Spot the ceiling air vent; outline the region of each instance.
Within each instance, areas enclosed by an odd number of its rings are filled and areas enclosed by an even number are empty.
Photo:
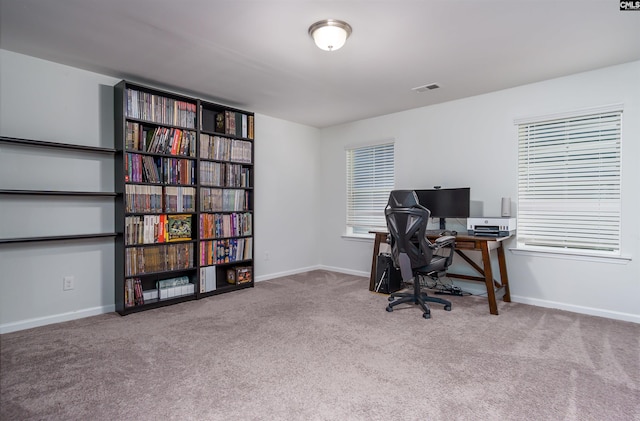
[[[418,93],[427,92],[425,91],[437,89],[440,87],[438,84],[434,83],[430,84],[412,88],[412,90]]]

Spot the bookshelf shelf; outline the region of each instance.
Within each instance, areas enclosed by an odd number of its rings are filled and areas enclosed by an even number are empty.
[[[37,140],[31,139],[0,136],[0,143],[8,144],[22,147],[39,148],[44,148],[65,151],[72,151],[90,154],[111,155],[115,154],[115,149],[64,143]],[[95,198],[100,199],[104,198],[108,199],[112,199],[118,196],[116,192],[93,191],[53,190],[19,189],[0,189],[0,195],[13,196],[46,196]],[[95,233],[63,235],[43,236],[36,236],[9,238],[0,238],[0,245],[17,244],[68,241],[113,238],[118,235],[114,232],[112,233]]]
[[[193,299],[197,299],[253,286],[253,151],[254,117],[252,113],[123,80],[114,87],[115,121],[115,139],[116,241],[116,280],[115,285],[116,311],[122,315]],[[213,230],[218,230],[222,234],[213,236]]]
[[[70,144],[36,140],[19,138],[5,137],[0,137],[0,142],[25,146],[39,147],[43,148],[62,149],[69,150],[92,153],[109,154],[114,154],[116,149]]]
[[[10,238],[0,239],[0,244],[9,244],[23,243],[44,242],[59,241],[80,240],[94,239],[107,238],[112,238],[117,236],[117,233],[94,233],[92,234],[83,234],[69,235],[49,236],[29,237],[17,238]]]
[[[161,300],[157,299],[153,299],[145,300],[145,304],[141,306],[135,306],[128,308],[124,314],[129,314],[158,308],[172,305],[185,302],[194,300],[197,298],[195,294],[191,294],[193,295],[188,295],[177,297]]]
[[[114,197],[118,194],[114,192],[98,192],[76,191],[65,191],[43,190],[24,190],[4,189],[0,189],[0,194],[7,195],[19,195],[54,196],[67,196],[102,197]]]

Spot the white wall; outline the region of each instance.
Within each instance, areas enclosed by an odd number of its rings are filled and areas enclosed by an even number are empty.
[[[320,247],[317,240],[318,235],[319,221],[322,215],[318,210],[321,198],[318,194],[320,163],[318,159],[319,151],[319,130],[317,129],[257,114],[256,118],[255,165],[255,248],[254,263],[258,281],[317,268],[319,263]]]
[[[343,238],[345,219],[345,145],[395,138],[396,142],[396,188],[429,188],[435,185],[446,187],[470,187],[474,210],[480,207],[484,216],[500,215],[501,197],[517,198],[517,142],[514,118],[543,115],[617,103],[624,103],[623,126],[623,168],[622,251],[631,261],[603,261],[570,259],[555,255],[543,257],[506,252],[512,297],[515,301],[640,322],[640,265],[640,199],[637,193],[640,189],[640,141],[640,84],[636,83],[640,70],[640,61],[598,70],[442,104],[374,118],[325,129],[321,132],[322,177],[321,181],[323,228],[319,233],[323,266],[369,275],[372,241],[361,241]],[[456,266],[465,271],[466,262],[455,261]],[[507,247],[515,247],[515,241],[509,240]],[[474,286],[461,284],[466,289]]]
[[[319,130],[256,114],[255,177],[255,277],[259,280],[318,267],[319,253],[316,233],[319,199],[316,190],[319,177],[318,146]],[[107,312],[114,311],[114,248],[112,239],[0,245],[0,333]],[[0,49],[0,135],[5,136],[112,148],[114,136],[113,86],[120,80]],[[114,191],[113,157],[109,155],[96,157],[74,152],[27,148],[0,143],[0,189],[30,189]],[[0,227],[0,238],[97,232],[114,232],[114,200],[83,200],[21,196],[1,196],[0,213],[4,222]],[[75,276],[75,290],[62,291],[62,278],[69,275]]]

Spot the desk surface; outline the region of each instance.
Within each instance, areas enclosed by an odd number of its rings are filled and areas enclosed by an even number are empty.
[[[458,242],[458,240],[487,241],[494,241],[501,242],[513,236],[511,235],[498,237],[494,236],[484,235],[470,235],[466,233],[458,233],[454,236]],[[443,230],[427,230],[426,235],[430,240],[439,237]],[[388,235],[388,231],[379,230],[381,231],[370,231],[368,232],[376,235]]]

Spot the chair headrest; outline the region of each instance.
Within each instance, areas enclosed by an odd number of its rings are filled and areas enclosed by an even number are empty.
[[[388,204],[389,207],[394,208],[404,208],[413,207],[418,205],[418,200],[415,191],[411,190],[395,190],[390,193]]]

